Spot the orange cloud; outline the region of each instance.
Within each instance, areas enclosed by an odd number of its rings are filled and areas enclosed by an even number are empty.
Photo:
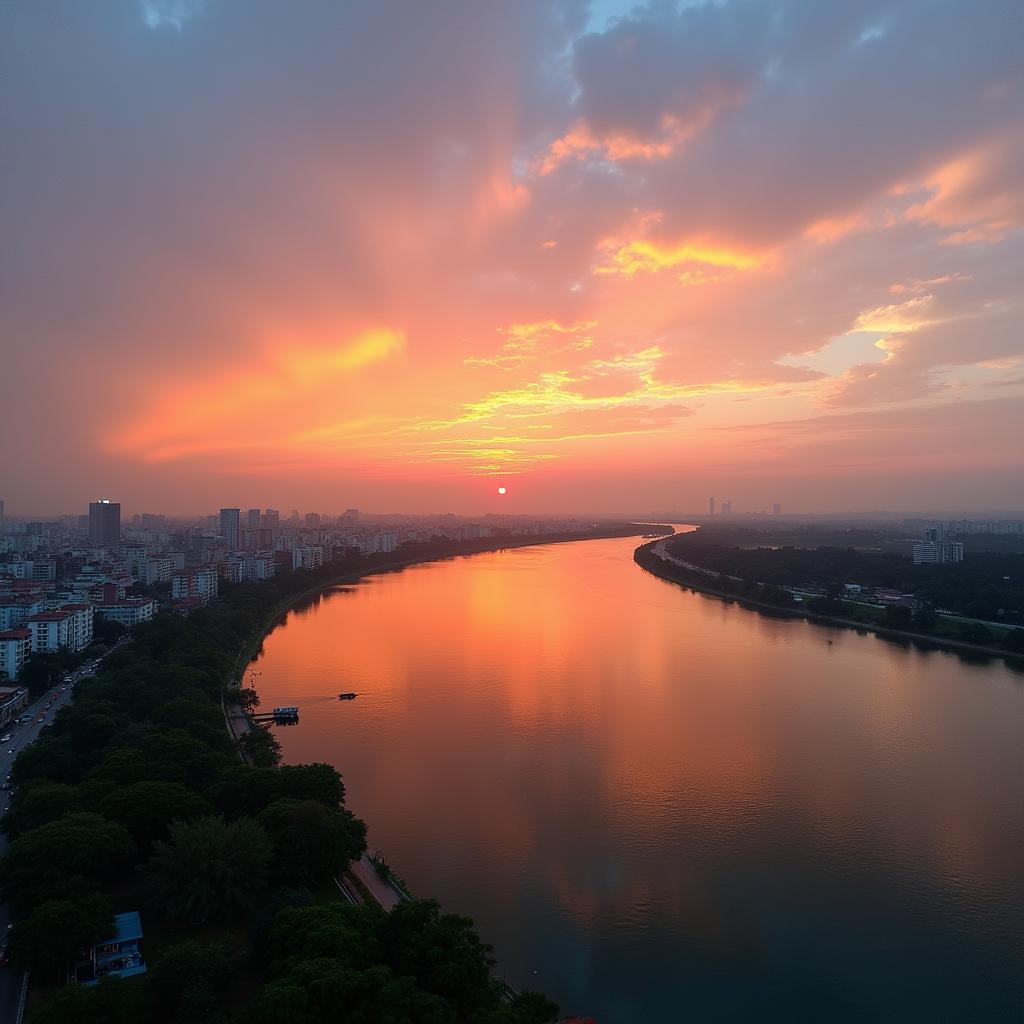
[[[632,277],[639,273],[653,273],[663,270],[693,264],[738,270],[750,270],[762,267],[766,261],[764,256],[697,239],[666,245],[645,239],[626,241],[610,237],[599,244],[599,261],[595,267],[595,273]],[[683,283],[695,283],[691,278]]]
[[[384,328],[368,331],[343,344],[314,348],[283,346],[260,367],[232,369],[214,379],[168,391],[155,400],[154,407],[104,441],[111,452],[135,455],[149,462],[162,462],[192,455],[260,448],[280,433],[281,421],[270,416],[279,407],[288,418],[309,413],[308,400],[333,382],[402,353],[404,346],[404,334]]]

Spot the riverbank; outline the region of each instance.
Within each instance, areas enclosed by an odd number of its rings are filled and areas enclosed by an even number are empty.
[[[1000,658],[1015,667],[1024,664],[1024,660],[1002,648],[902,630],[802,609],[790,608],[723,590],[692,577],[696,574],[658,555],[654,550],[660,540],[655,540],[634,550],[634,560],[641,568],[666,581],[700,593],[756,610],[770,611],[773,616],[805,620],[814,624],[853,629],[865,633],[873,633],[883,638],[911,641],[917,644],[974,654]]]

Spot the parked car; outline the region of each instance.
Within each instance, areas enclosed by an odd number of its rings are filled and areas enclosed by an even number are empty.
[[[11,733],[0,736],[0,743],[4,743],[9,742],[12,738]]]

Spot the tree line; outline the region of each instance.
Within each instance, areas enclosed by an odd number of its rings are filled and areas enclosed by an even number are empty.
[[[971,561],[949,565],[914,566],[910,558],[892,553],[878,553],[831,547],[809,548],[759,547],[751,543],[757,531],[703,530],[674,537],[667,547],[673,556],[720,575],[716,577],[659,559],[646,548],[637,550],[638,563],[680,583],[780,608],[860,621],[870,625],[962,642],[997,647],[1011,654],[1024,654],[1024,629],[1009,629],[1001,638],[986,624],[975,622],[954,623],[941,617],[936,609],[952,611],[967,617],[1012,623],[1023,622],[1024,594],[1024,555],[978,554]],[[889,588],[914,595],[914,605],[867,608],[843,600],[845,584],[852,582],[871,588]],[[798,603],[786,587],[820,589],[823,593]]]

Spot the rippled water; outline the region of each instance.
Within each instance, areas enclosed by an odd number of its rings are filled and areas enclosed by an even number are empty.
[[[1024,676],[1004,665],[767,616],[682,590],[641,571],[632,561],[633,539],[616,539],[513,550],[421,566],[332,592],[294,612],[268,638],[254,667],[264,706],[299,704],[302,723],[279,731],[287,761],[325,760],[344,771],[351,807],[370,823],[370,838],[416,892],[473,917],[513,985],[545,989],[568,1011],[593,1014],[601,1024],[684,1020],[1008,1020],[1024,1013]],[[338,702],[341,690],[359,691],[356,701]]]

